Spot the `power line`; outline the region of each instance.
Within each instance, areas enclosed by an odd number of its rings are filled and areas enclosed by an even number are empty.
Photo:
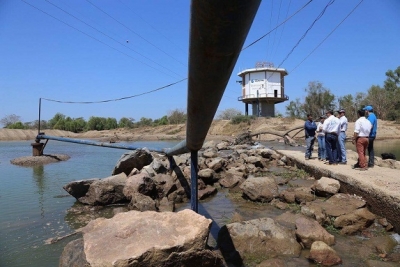
[[[168,76],[172,77],[172,76],[140,60],[135,58],[128,54],[116,48],[115,48],[100,40],[95,37],[92,36],[67,23],[43,10],[29,3],[24,0],[21,0],[21,1],[39,11],[45,14],[75,30],[96,41],[120,53],[136,61],[145,65],[162,73]]]
[[[330,0],[321,12],[317,17],[311,24],[307,30],[305,32],[300,38],[298,41],[293,47],[290,51],[286,56],[283,61],[279,64],[277,68],[279,68],[287,59],[292,53],[295,49],[306,36],[307,34],[315,24],[324,14],[328,7],[334,3],[336,1],[334,0]]]
[[[281,40],[285,27],[286,24],[284,24],[282,29],[281,32],[278,42],[278,43],[274,52],[272,56],[276,56],[275,55],[278,49],[279,45],[281,41]],[[286,19],[288,16],[290,7],[291,5],[291,1],[293,0],[290,0],[288,6],[286,14]]]
[[[106,12],[99,7],[92,3],[91,1],[87,0],[86,0],[87,2],[103,13],[130,31],[140,38],[166,55],[178,62],[184,66],[186,66],[187,65],[183,63],[169,54],[164,51],[151,42],[146,39],[121,22],[116,19]]]
[[[53,3],[48,0],[44,0],[55,7],[60,10],[84,24],[96,31],[111,39],[112,40],[139,55],[150,61],[155,64],[164,69],[170,71],[170,72],[175,74],[180,77],[182,77],[183,76],[167,68],[147,57],[143,55],[135,50],[131,48],[105,33],[92,26],[79,18],[60,7]]]
[[[135,10],[131,8],[120,0],[118,0],[119,2],[127,8],[138,17],[148,25],[161,36],[171,43],[173,45],[178,48],[187,55],[187,51],[186,51],[181,47],[174,42],[160,31],[156,28],[155,27],[136,12],[135,11]]]
[[[274,0],[271,1],[271,5],[270,20],[269,27],[271,27],[272,23],[273,8],[273,4]],[[268,35],[267,48],[266,58],[268,58],[268,51],[270,39],[270,37],[272,36]]]
[[[348,14],[331,32],[311,51],[299,64],[294,67],[291,71],[292,72],[298,68],[313,52],[315,52],[316,49],[325,42],[325,40],[329,38],[336,29],[352,14],[359,6],[363,1],[364,0],[361,0]]]
[[[273,40],[271,51],[271,56],[270,56],[272,60],[272,51],[273,53],[276,37],[276,35],[277,31],[274,31],[274,35]],[[282,0],[280,0],[280,6],[279,4],[278,14],[277,23],[279,22],[281,10],[282,2]]]
[[[261,40],[271,33],[273,31],[280,27],[280,26],[284,24],[289,20],[296,15],[303,9],[313,1],[314,0],[309,0],[307,3],[298,10],[285,20],[276,26],[271,30],[262,36],[245,47],[240,51],[243,51]]]
[[[65,101],[49,99],[45,98],[41,98],[41,99],[53,102],[63,103],[72,104],[95,104],[108,102],[125,100],[127,99],[136,97],[155,92],[161,90],[179,83],[188,79],[186,78],[176,82],[160,87],[156,89],[151,90],[146,92],[130,96],[114,99],[103,100],[99,101]]]

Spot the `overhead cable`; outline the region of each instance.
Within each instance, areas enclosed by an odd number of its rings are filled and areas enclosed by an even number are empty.
[[[21,1],[39,11],[45,14],[75,30],[98,42],[122,54],[136,61],[162,73],[168,76],[172,77],[174,77],[169,74],[162,71],[136,58],[135,58],[128,54],[118,49],[113,47],[102,41],[96,38],[69,24],[41,9],[31,4],[24,0],[21,0]]]
[[[180,77],[182,77],[183,76],[167,68],[156,62],[144,55],[143,55],[125,44],[119,41],[100,30],[99,30],[72,14],[60,7],[53,3],[48,0],[44,0],[47,2],[72,17],[91,28],[96,31],[102,34],[112,40],[123,46],[128,49],[141,56],[155,64],[162,68],[175,74]]]
[[[350,16],[359,6],[363,1],[364,0],[361,0],[347,15],[330,33],[310,52],[301,62],[294,67],[291,71],[292,72],[298,68],[313,52],[315,52],[316,49],[325,42],[325,40],[329,38],[332,33]]]
[[[334,3],[336,1],[334,0],[330,0],[321,12],[317,17],[311,24],[307,30],[305,32],[300,38],[298,41],[289,52],[283,60],[278,66],[277,68],[279,68],[287,59],[293,52],[295,49],[306,36],[307,34],[312,28],[315,24],[324,14],[328,7]]]
[[[174,85],[186,80],[188,79],[186,78],[176,82],[163,86],[153,90],[138,94],[130,96],[114,99],[103,100],[97,101],[66,101],[56,100],[45,98],[41,98],[41,99],[53,102],[63,103],[72,104],[93,104],[109,102],[115,101],[119,101],[123,100],[140,96],[158,91]]]
[[[272,32],[284,24],[293,17],[297,14],[314,0],[309,0],[307,3],[298,10],[285,20],[276,26],[271,30],[262,36],[245,47],[240,51],[243,51],[261,40],[271,33]]]
[[[146,39],[136,32],[112,16],[99,7],[92,3],[91,1],[87,0],[85,0],[89,3],[94,7],[121,25],[130,31],[143,40],[163,53],[181,64],[184,66],[186,66],[187,65],[183,63],[166,52],[151,42]]]

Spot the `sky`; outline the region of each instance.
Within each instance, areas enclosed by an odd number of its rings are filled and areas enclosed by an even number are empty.
[[[41,98],[41,120],[49,120],[58,112],[73,118],[83,117],[87,120],[92,116],[117,118],[129,117],[139,121],[141,117],[157,119],[176,109],[186,111],[188,65],[190,1],[186,0],[36,0],[0,0],[0,119],[12,114],[20,116],[23,123],[37,120],[39,115],[39,99]],[[289,101],[298,98],[302,101],[306,95],[305,89],[310,81],[319,81],[337,97],[366,91],[373,85],[383,85],[386,71],[396,69],[400,64],[400,0],[335,0],[314,0],[302,9],[309,0],[263,0],[246,39],[244,47],[268,33],[278,25],[282,25],[248,48],[242,50],[222,98],[216,115],[230,107],[244,112],[245,104],[237,100],[241,93],[238,72],[248,68],[254,68],[257,62],[272,62],[276,67],[285,68],[289,73],[285,78],[285,92],[291,100],[276,105],[276,111],[284,114]],[[73,104],[54,102],[47,99],[65,102],[94,102],[126,98],[125,100],[91,104]],[[282,24],[288,18],[300,9],[298,13]]]

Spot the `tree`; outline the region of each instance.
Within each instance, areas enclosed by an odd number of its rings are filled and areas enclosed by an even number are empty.
[[[379,118],[387,118],[390,111],[394,110],[395,105],[395,101],[393,101],[392,97],[394,93],[394,92],[384,89],[377,85],[372,85],[374,86],[371,86],[367,93],[367,96],[365,100],[367,106],[368,105],[372,105],[374,108],[374,112],[377,116]]]
[[[179,109],[174,109],[176,110],[169,111],[168,114],[168,120],[170,124],[178,124],[185,123],[186,121],[187,116],[185,112],[184,111]]]
[[[147,126],[151,126],[153,122],[154,121],[150,118],[148,118],[142,117],[139,122],[135,123],[140,127]]]
[[[295,101],[290,101],[289,105],[286,106],[286,114],[288,117],[295,118],[301,118],[301,119],[305,118],[305,116],[304,105],[301,103],[299,98],[296,98]]]
[[[384,88],[389,91],[395,91],[399,89],[400,83],[400,67],[399,65],[395,71],[389,70],[384,74],[388,77],[387,78],[384,83]]]
[[[65,115],[61,113],[56,113],[53,118],[49,120],[49,124],[50,128],[54,128],[57,123],[62,120],[62,121],[65,120]],[[61,121],[59,124],[63,124]]]
[[[315,117],[319,116],[323,114],[328,110],[333,110],[335,107],[334,101],[336,97],[331,93],[329,89],[324,87],[322,83],[317,81],[313,81],[308,83],[308,87],[304,89],[307,94],[305,98],[304,109],[306,113],[310,113]]]
[[[133,118],[129,118],[123,117],[119,120],[118,127],[121,128],[133,128],[134,126],[134,120]]]
[[[14,124],[20,121],[20,116],[14,115],[16,114],[9,114],[11,115],[7,115],[0,120],[0,123],[5,127],[3,128],[8,128],[9,125]]]
[[[168,119],[168,118],[166,115],[162,117],[162,118],[154,120],[153,124],[159,126],[162,125],[167,125],[169,124]]]
[[[341,97],[338,97],[338,107],[341,109],[345,109],[346,113],[346,116],[349,121],[354,121],[358,119],[357,111],[359,108],[355,105],[354,98],[351,94],[346,95]]]
[[[386,107],[385,107],[388,112],[387,111],[386,117],[380,117],[383,119],[396,120],[396,121],[400,120],[400,65],[396,70],[392,71],[393,70],[390,70],[385,73],[387,77],[387,78],[384,83],[384,88],[387,92],[387,96],[390,100],[390,106]],[[383,108],[382,110],[379,110],[379,112],[383,112]]]
[[[241,111],[237,109],[233,108],[227,108],[229,109],[222,110],[217,117],[217,119],[224,120],[230,120],[234,117],[240,115],[242,115]]]
[[[118,128],[118,124],[116,119],[114,118],[110,118],[110,117],[106,119],[105,125],[105,129],[108,130],[114,129]]]
[[[21,122],[19,121],[12,124],[10,124],[5,128],[12,129],[27,129],[27,127]]]
[[[105,129],[106,122],[106,118],[100,117],[91,116],[88,121],[87,124],[87,129],[90,130],[95,130],[100,131]]]

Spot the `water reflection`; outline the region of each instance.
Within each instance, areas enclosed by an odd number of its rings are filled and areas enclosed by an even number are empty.
[[[37,191],[39,200],[39,205],[41,213],[40,212],[41,218],[44,218],[44,203],[45,185],[44,166],[42,165],[38,165],[40,166],[35,166],[31,169],[33,169],[33,177],[35,181],[37,187]]]

